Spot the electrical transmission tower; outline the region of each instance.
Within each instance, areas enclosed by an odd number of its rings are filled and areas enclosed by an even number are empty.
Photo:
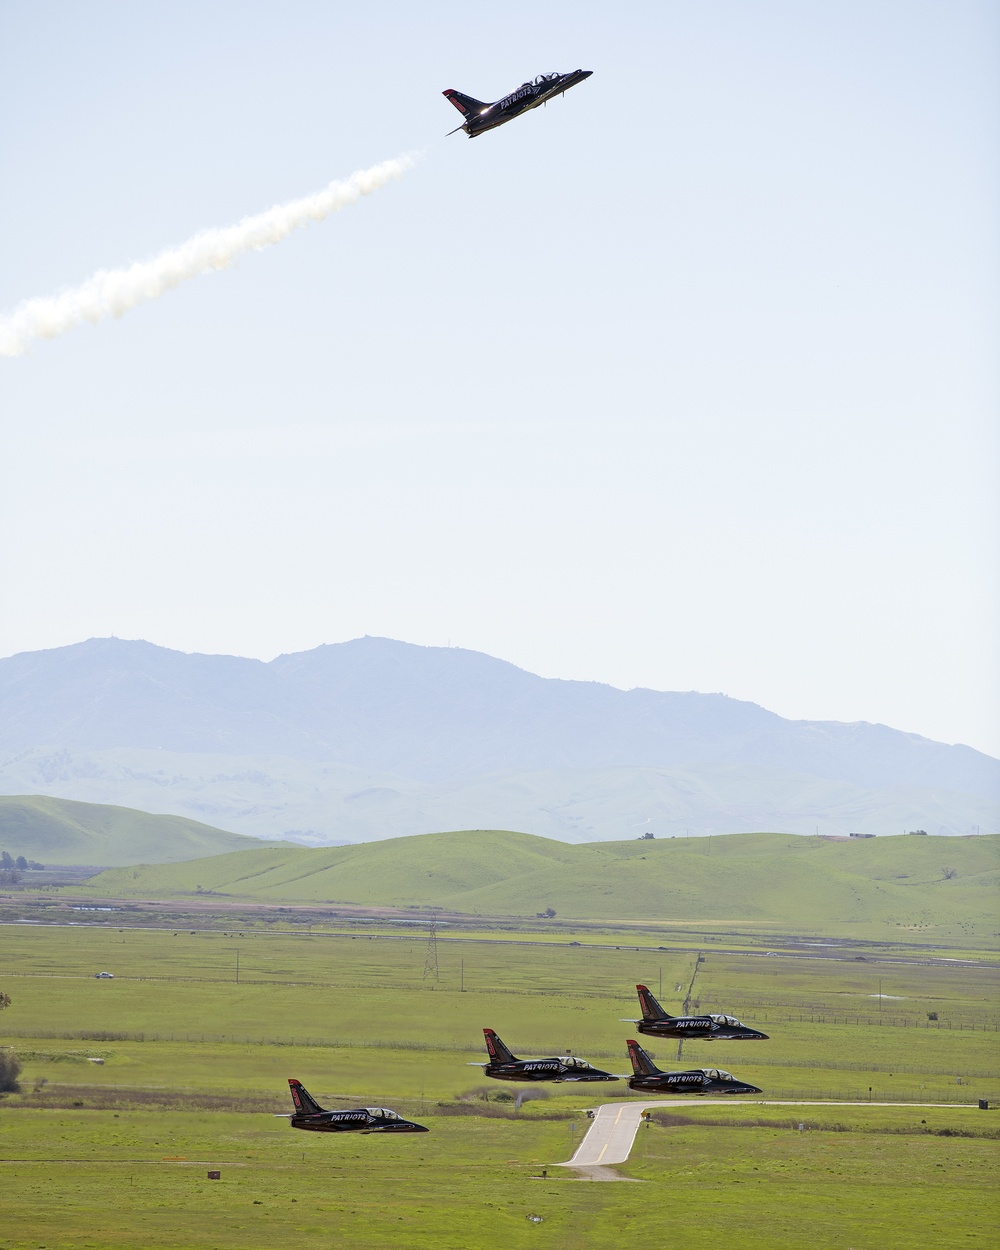
[[[439,972],[437,942],[437,929],[436,920],[432,918],[429,929],[429,936],[423,972],[423,979],[425,980],[432,975],[435,981],[439,981]]]

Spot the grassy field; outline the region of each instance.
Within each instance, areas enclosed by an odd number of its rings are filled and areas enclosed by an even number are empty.
[[[862,936],[927,935],[952,941],[963,936],[992,936],[996,930],[995,898],[1000,872],[1000,835],[976,838],[896,837],[839,842],[782,834],[755,834],[570,845],[524,834],[499,831],[465,831],[319,849],[256,848],[187,863],[120,868],[88,881],[85,891],[95,897],[184,899],[200,895],[271,902],[352,903],[375,907],[438,907],[473,915],[533,916],[551,907],[560,917],[616,920],[661,918],[720,925],[748,923],[803,933]]]
[[[7,925],[0,929],[0,986],[13,1000],[0,1018],[1,1039],[23,1058],[22,1093],[0,1099],[0,1175],[4,1196],[0,1250],[77,1247],[312,1247],[321,1239],[360,1249],[392,1238],[405,1247],[618,1247],[625,1233],[668,1242],[683,1225],[685,1243],[699,1248],[731,1237],[748,1247],[884,1249],[986,1244],[995,1237],[998,1118],[975,1102],[1000,1099],[995,973],[987,963],[947,963],[919,951],[878,966],[816,956],[668,949],[636,951],[629,932],[539,940],[536,934],[451,931],[438,946],[438,977],[424,975],[427,934],[289,932],[262,925],[241,932]],[[551,1166],[569,1157],[586,1126],[585,1108],[625,1094],[625,1086],[556,1086],[515,1112],[506,1087],[493,1083],[491,1102],[481,1101],[482,1026],[490,1025],[523,1054],[573,1051],[622,1072],[636,980],[645,980],[673,1008],[685,997],[767,1024],[767,1043],[697,1044],[651,1043],[663,1066],[724,1066],[764,1088],[766,1098],[850,1098],[862,1105],[829,1108],[690,1103],[641,1131],[625,1173],[645,1184],[591,1184]],[[296,1133],[268,1113],[288,1110],[288,1076],[298,1076],[326,1106],[389,1105],[433,1128],[420,1138],[334,1137]],[[939,1108],[863,1105],[870,1098],[947,1104]]]
[[[157,864],[260,847],[255,839],[221,830],[181,816],[155,815],[135,809],[36,796],[0,796],[0,850],[48,864],[110,866],[144,861]]]
[[[360,1248],[386,1245],[476,1250],[480,1247],[618,1247],[624,1234],[668,1245],[683,1232],[684,1244],[704,1248],[730,1240],[752,1247],[906,1250],[991,1244],[996,1232],[997,1144],[987,1138],[941,1138],[918,1125],[899,1133],[770,1127],[676,1126],[642,1128],[627,1173],[646,1184],[586,1184],[547,1165],[568,1151],[565,1123],[426,1117],[432,1133],[421,1137],[336,1139],[292,1132],[279,1121],[246,1114],[165,1112],[148,1115],[90,1111],[36,1112],[21,1110],[4,1115],[5,1194],[0,1246],[7,1250],[66,1247],[289,1247],[334,1243]],[[206,1179],[210,1167],[222,1171],[219,1182]]]

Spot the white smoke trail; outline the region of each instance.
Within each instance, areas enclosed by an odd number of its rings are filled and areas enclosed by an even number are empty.
[[[0,356],[20,356],[39,338],[53,338],[86,321],[96,324],[110,316],[118,317],[142,302],[154,300],[178,285],[205,272],[225,268],[248,251],[259,250],[279,242],[295,229],[322,220],[401,176],[415,164],[416,157],[408,155],[381,163],[331,183],[321,191],[244,219],[234,226],[203,230],[183,244],[125,268],[99,271],[79,286],[55,296],[27,300],[0,321]]]

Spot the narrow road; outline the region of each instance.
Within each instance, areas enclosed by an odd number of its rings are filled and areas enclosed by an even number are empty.
[[[570,1161],[553,1166],[570,1167],[592,1173],[592,1179],[611,1180],[626,1180],[609,1170],[609,1165],[627,1162],[644,1111],[649,1108],[680,1107],[693,1110],[691,1100],[671,1099],[662,1100],[608,1103],[600,1107],[591,1126]],[[916,1108],[931,1107],[962,1107],[966,1104],[931,1104],[872,1102],[865,1101],[753,1101],[754,1106],[904,1106]],[[699,1099],[699,1105],[733,1105],[732,1098]]]

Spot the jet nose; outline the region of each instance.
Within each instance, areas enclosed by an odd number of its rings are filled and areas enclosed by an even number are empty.
[[[764,1032],[754,1031],[751,1035],[751,1040],[769,1040],[769,1035],[762,1033]]]

